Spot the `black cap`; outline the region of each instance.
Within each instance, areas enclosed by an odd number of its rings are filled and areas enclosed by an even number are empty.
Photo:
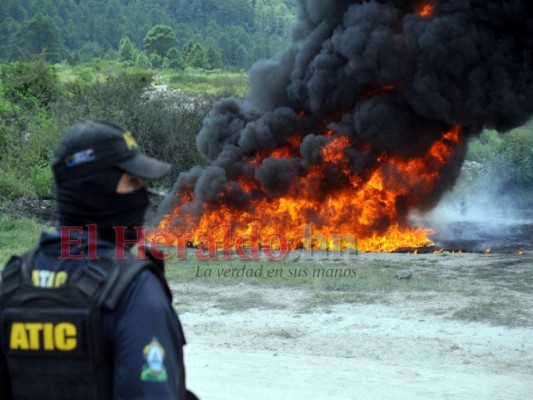
[[[136,141],[131,133],[119,126],[103,121],[84,121],[73,126],[67,131],[60,141],[54,154],[53,169],[56,182],[59,183],[88,176],[105,170],[109,168],[116,167],[124,171],[140,177],[148,179],[159,178],[167,174],[171,170],[171,165],[147,156],[140,152]]]

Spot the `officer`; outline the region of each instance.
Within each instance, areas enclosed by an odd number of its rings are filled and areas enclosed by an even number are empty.
[[[135,241],[142,241],[142,226],[149,199],[142,179],[160,178],[169,172],[171,165],[143,155],[131,133],[120,127],[103,121],[86,121],[74,125],[62,138],[56,150],[53,162],[59,229],[53,232],[43,232],[37,248],[20,257],[12,257],[3,271],[0,286],[0,316],[2,343],[0,355],[0,399],[187,399],[196,397],[186,390],[182,347],[185,343],[180,322],[172,306],[170,291],[163,275],[163,263],[130,252]]]

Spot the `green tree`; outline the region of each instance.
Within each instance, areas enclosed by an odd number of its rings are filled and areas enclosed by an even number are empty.
[[[255,27],[258,31],[267,36],[276,35],[283,36],[287,33],[294,16],[288,6],[284,2],[268,0],[257,0],[256,5],[254,8],[254,14]]]
[[[168,50],[176,45],[176,38],[174,33],[170,27],[166,25],[156,25],[147,33],[143,41],[144,47],[148,53],[156,53],[162,57],[164,57]]]
[[[234,25],[243,27],[249,31],[253,30],[254,20],[252,5],[249,0],[226,0],[223,7],[219,7],[215,15],[216,20],[221,26],[228,25]]]
[[[75,0],[55,0],[54,2],[57,6],[58,14],[61,18],[64,21],[68,21],[67,20],[72,18],[72,14],[76,13],[76,10],[77,6]]]
[[[208,24],[205,29],[206,34],[209,38],[210,37],[216,38],[219,33],[221,29],[221,28],[214,20],[210,20]]]
[[[83,43],[82,47],[80,49],[80,62],[89,62],[93,59],[102,57],[104,53],[104,49],[98,42],[94,41],[88,41]]]
[[[190,53],[191,53],[194,46],[194,43],[191,41],[193,40],[189,40],[183,48],[183,54],[185,59],[187,59]]]
[[[149,58],[144,51],[139,51],[137,54],[136,60],[135,62],[135,66],[140,68],[149,69],[151,68],[151,62]]]
[[[0,25],[0,60],[5,61],[9,60],[10,46],[9,42],[5,40],[1,40],[1,38],[8,38],[13,36],[19,29],[19,23],[15,20],[10,17],[6,17],[8,18],[3,19]]]
[[[69,18],[68,20],[61,25],[62,35],[65,39],[64,43],[67,48],[72,49],[78,48],[81,46],[81,42],[77,26],[73,19]]]
[[[40,55],[47,60],[51,62],[56,62],[60,61],[63,55],[63,48],[58,28],[55,22],[50,18],[41,14],[37,14],[29,21],[22,26],[15,36],[12,49],[12,53],[15,57],[30,58]]]
[[[187,55],[187,59],[186,61],[187,65],[193,68],[207,68],[207,63],[206,54],[204,48],[198,43],[193,46],[191,50]]]
[[[251,64],[252,62],[247,49],[244,46],[240,45],[235,49],[234,58],[234,63],[233,65],[243,68],[248,68]]]
[[[154,68],[160,68],[163,62],[163,57],[156,53],[150,53],[148,57],[149,57],[150,63],[153,69]]]
[[[102,41],[106,43],[106,48],[112,47],[108,45],[115,45],[121,36],[121,33],[123,33],[123,29],[125,16],[121,5],[119,0],[108,0],[105,4],[106,11],[105,12],[105,21],[113,21],[113,23],[105,24]]]
[[[179,50],[178,48],[174,47],[168,51],[165,59],[167,60],[166,66],[168,66],[168,67],[176,70],[180,70],[185,68],[185,61],[182,54]]]
[[[193,34],[192,30],[190,25],[186,25],[186,24],[181,23],[176,25],[175,30],[176,37],[177,41],[177,48],[183,48],[190,40]]]
[[[9,17],[19,21],[24,20],[28,18],[28,13],[26,9],[20,4],[20,1],[10,1],[12,2],[7,2],[7,4],[2,6],[6,8],[4,12],[8,18]]]
[[[123,36],[120,41],[118,50],[119,56],[120,61],[124,62],[130,65],[135,63],[136,56],[137,50],[135,46],[131,41],[128,36]]]
[[[222,56],[222,52],[218,46],[214,45],[209,45],[206,50],[205,55],[206,53],[206,61],[207,69],[218,69],[222,68],[223,63]]]

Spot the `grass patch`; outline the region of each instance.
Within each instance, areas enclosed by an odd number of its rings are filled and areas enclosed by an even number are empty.
[[[49,228],[39,223],[32,219],[24,218],[15,218],[7,216],[0,216],[0,269],[3,269],[4,265],[13,254],[20,254],[30,249],[36,245],[41,232]]]
[[[22,198],[28,198],[33,199],[41,197],[53,195],[53,178],[51,168],[47,167],[34,166],[27,170],[19,168],[15,170],[14,166],[0,170],[0,198],[11,200]]]
[[[91,62],[73,66],[68,64],[62,63],[55,64],[54,67],[58,75],[60,82],[65,83],[71,83],[80,80],[86,82],[105,81],[108,76],[114,72],[127,69],[134,70],[139,70],[138,68],[130,67],[126,67],[119,62],[110,60],[95,59]]]
[[[190,69],[189,68],[183,71],[161,70],[156,74],[154,84],[159,85],[166,85],[170,89],[179,90],[189,93],[204,93],[212,95],[216,97],[233,95],[234,96],[243,97],[247,89],[247,75],[245,71],[235,72],[216,70],[211,71]]]
[[[116,61],[102,60],[97,59],[89,63],[72,66],[62,63],[53,65],[61,83],[72,83],[77,81],[88,82],[105,82],[107,77],[120,70],[143,71],[154,75],[154,85],[167,85],[167,88],[195,94],[208,94],[218,97],[225,95],[243,97],[247,91],[248,77],[246,71],[208,70],[188,68],[180,71],[168,69],[150,70],[144,70],[134,67],[127,67]]]
[[[241,283],[274,287],[309,287],[318,292],[330,292],[328,296],[348,302],[375,302],[386,294],[397,291],[404,292],[462,292],[463,288],[429,274],[416,274],[411,280],[399,280],[394,276],[397,270],[406,268],[406,263],[393,264],[379,260],[354,259],[349,261],[333,262],[317,260],[271,262],[267,260],[198,260],[191,250],[184,261],[171,256],[166,263],[167,278],[174,283],[196,282],[211,284],[228,284],[233,285]]]
[[[464,321],[473,322],[482,322],[489,323],[496,326],[500,326],[517,327],[531,325],[531,317],[528,306],[512,296],[495,295],[487,299],[475,301],[456,311],[451,316],[451,318]]]

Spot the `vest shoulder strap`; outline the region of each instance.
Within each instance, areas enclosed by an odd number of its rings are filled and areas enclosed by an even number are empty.
[[[161,268],[152,261],[148,259],[144,260],[138,259],[123,261],[123,265],[119,265],[120,273],[118,276],[117,280],[109,292],[104,294],[105,298],[103,302],[103,306],[108,309],[113,310],[117,305],[123,294],[140,272],[146,269],[152,272],[161,283],[166,295],[171,302],[172,298],[170,289]],[[114,261],[118,264],[120,262]]]
[[[31,279],[31,266],[38,248],[34,248],[21,255],[13,255],[6,264],[2,272],[2,278],[0,281],[0,296],[6,295],[18,289],[22,285],[24,281]]]

